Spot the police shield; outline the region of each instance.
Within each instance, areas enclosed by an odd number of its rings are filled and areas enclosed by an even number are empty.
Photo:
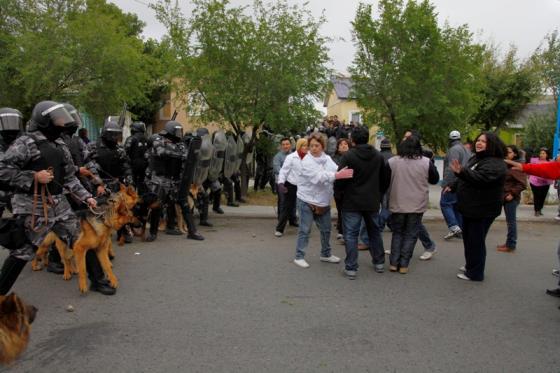
[[[254,153],[254,146],[250,148],[250,152],[248,152],[245,161],[246,161],[247,169],[251,174],[252,170]],[[243,136],[243,141],[245,146],[248,146],[251,140],[251,135],[247,133],[246,132]]]
[[[213,147],[210,135],[206,135],[202,136],[202,140],[199,153],[199,158],[194,177],[193,183],[200,186],[208,177],[209,167],[211,162],[213,151]]]
[[[242,161],[244,148],[244,142],[241,136],[238,136],[236,144],[237,144],[237,158],[234,172],[239,172]]]
[[[237,164],[237,144],[235,138],[232,136],[227,136],[227,142],[228,140],[227,146],[225,152],[224,175],[226,178],[230,178],[236,170],[235,168]]]
[[[213,147],[214,145],[213,155],[210,164],[208,174],[208,179],[211,181],[217,181],[223,168],[225,153],[227,146],[227,139],[225,133],[222,131],[218,131],[214,133]]]

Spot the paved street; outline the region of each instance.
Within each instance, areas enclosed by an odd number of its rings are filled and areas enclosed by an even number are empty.
[[[105,372],[311,372],[370,371],[459,372],[559,372],[560,301],[544,294],[545,289],[557,285],[550,270],[557,265],[555,250],[559,237],[557,224],[520,223],[519,253],[502,255],[493,248],[505,238],[505,225],[500,221],[493,226],[488,242],[487,280],[483,283],[470,283],[456,279],[457,267],[463,264],[461,241],[446,242],[439,238],[446,232],[441,221],[429,221],[426,225],[437,241],[439,252],[431,262],[421,262],[416,258],[423,252],[418,246],[408,275],[373,273],[368,253],[360,253],[360,270],[356,282],[342,277],[342,265],[320,263],[318,235],[315,227],[307,258],[312,267],[303,270],[292,264],[296,232],[291,227],[281,239],[273,237],[274,221],[269,219],[222,219],[214,219],[217,228],[202,231],[208,240],[200,242],[162,235],[155,244],[137,243],[118,248],[114,268],[121,285],[116,296],[106,297],[96,293],[79,296],[76,280],[66,282],[60,277],[46,272],[34,273],[27,266],[14,290],[39,308],[28,351],[9,372]],[[334,254],[344,257],[344,248],[333,239]],[[70,303],[76,309],[72,314],[65,309]],[[384,232],[386,246],[390,241],[390,233]]]

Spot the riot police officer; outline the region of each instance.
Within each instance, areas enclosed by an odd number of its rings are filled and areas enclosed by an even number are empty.
[[[183,133],[183,128],[181,124],[175,121],[170,121],[165,124],[164,129],[153,140],[153,144],[150,150],[149,165],[150,163],[150,179],[147,183],[147,186],[150,191],[158,196],[160,203],[160,207],[152,210],[150,224],[150,231],[146,241],[152,241],[156,239],[161,215],[161,209],[165,207],[167,215],[167,221],[166,234],[177,235],[182,234],[177,227],[177,223],[175,206],[179,192],[178,188],[181,178],[183,169],[183,165],[187,156],[187,149],[182,141]],[[205,239],[197,232],[189,209],[181,206],[182,213],[189,231],[187,237],[188,239],[201,240]]]
[[[17,138],[0,159],[0,182],[8,184],[14,192],[12,200],[16,231],[25,233],[25,238],[10,248],[10,254],[4,262],[0,274],[0,294],[4,295],[8,293],[27,262],[33,259],[38,246],[42,243],[47,234],[52,231],[70,248],[78,235],[78,221],[63,193],[63,189],[67,190],[78,200],[92,207],[96,207],[96,202],[75,176],[75,168],[66,144],[59,138],[65,127],[69,126],[75,121],[62,104],[51,101],[42,101],[33,108],[30,128],[35,130]],[[91,262],[85,258],[91,282],[91,289],[108,295],[116,293],[104,279],[90,275]],[[34,198],[34,195],[49,195],[49,198]]]
[[[19,136],[23,133],[24,130],[23,117],[20,111],[10,108],[0,108],[0,155],[4,153],[15,140]],[[0,217],[1,217],[5,208],[7,207],[11,210],[10,202],[11,194],[9,185],[0,185]]]
[[[146,170],[148,166],[148,162],[146,154],[148,152],[149,146],[148,140],[145,134],[146,130],[146,125],[142,122],[134,122],[131,126],[131,131],[132,135],[127,138],[124,145],[125,151],[131,162],[132,175],[134,184],[137,188],[140,195],[145,194],[145,182]]]
[[[97,187],[97,194],[102,195],[119,191],[121,183],[127,184],[132,184],[132,172],[129,164],[129,160],[123,148],[120,144],[122,137],[122,129],[119,124],[113,121],[107,120],[104,125],[100,138],[94,143],[88,144],[88,161],[85,167],[98,177],[93,182]],[[132,234],[129,226],[125,224],[117,233],[118,238],[124,235],[126,243],[132,243]]]

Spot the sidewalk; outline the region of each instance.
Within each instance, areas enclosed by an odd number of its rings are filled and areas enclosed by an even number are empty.
[[[221,218],[248,218],[271,219],[276,219],[276,206],[262,206],[241,204],[241,207],[230,207],[225,205],[222,205],[225,214],[221,215],[210,212],[212,219]],[[558,205],[546,205],[543,209],[544,216],[534,217],[533,205],[519,205],[517,212],[517,221],[522,222],[530,222],[556,224],[560,224],[560,222],[554,219],[558,214]],[[430,207],[424,215],[424,221],[444,221],[439,206],[439,202],[441,187],[437,186],[430,186]],[[337,212],[334,206],[330,213],[334,219],[337,215]],[[505,215],[502,213],[496,220],[505,222]]]

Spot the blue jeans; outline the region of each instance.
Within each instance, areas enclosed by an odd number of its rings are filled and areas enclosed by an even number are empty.
[[[321,257],[329,257],[331,254],[330,240],[331,226],[331,216],[330,209],[322,215],[318,216],[313,214],[308,204],[298,198],[297,201],[297,207],[300,219],[299,223],[297,243],[296,246],[296,259],[304,259],[305,255],[305,251],[308,245],[309,237],[313,221],[314,221],[320,231],[321,245]]]
[[[421,224],[423,213],[392,213],[392,227],[393,225],[391,245],[390,264],[395,267],[408,268],[418,237],[418,231]]]
[[[385,260],[383,244],[378,223],[378,213],[369,211],[343,211],[344,236],[346,252],[345,265],[346,270],[351,270],[355,271],[359,268],[358,261],[358,237],[362,221],[368,233],[369,241],[369,250],[372,257],[373,264],[384,264]]]
[[[440,207],[445,220],[449,228],[455,226],[459,226],[461,229],[463,225],[461,214],[458,211],[456,207],[457,203],[457,197],[456,193],[450,192],[443,193],[443,190],[440,199]]]
[[[508,202],[504,202],[504,210],[506,219],[507,227],[507,232],[506,247],[512,249],[516,249],[517,237],[516,211],[519,204],[519,200],[512,199],[514,200]]]
[[[418,238],[421,242],[425,250],[430,252],[434,252],[436,248],[435,242],[432,240],[426,228],[422,222],[420,222],[418,226]]]
[[[385,225],[389,226],[389,228],[391,228],[390,221],[391,212],[389,211],[388,206],[388,195],[389,194],[385,193],[382,199],[381,208],[379,214],[379,227],[381,231],[383,231],[385,227]]]

